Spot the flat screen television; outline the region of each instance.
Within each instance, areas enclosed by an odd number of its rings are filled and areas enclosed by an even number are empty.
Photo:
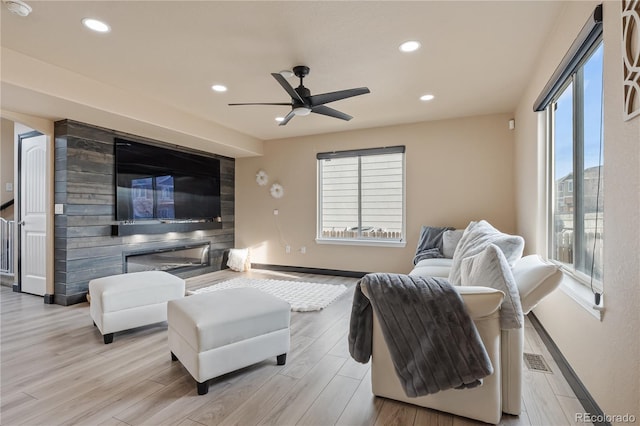
[[[220,187],[220,160],[213,158],[121,139],[115,139],[116,199],[116,221],[173,220],[214,220],[221,216]]]

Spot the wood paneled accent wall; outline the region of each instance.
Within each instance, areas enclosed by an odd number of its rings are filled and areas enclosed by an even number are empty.
[[[188,152],[196,152],[186,148],[69,120],[55,122],[55,203],[64,205],[64,213],[55,216],[55,285],[54,304],[69,305],[85,301],[89,280],[124,272],[124,254],[131,252],[178,246],[202,242],[210,242],[210,267],[178,275],[185,277],[223,269],[228,249],[234,246],[234,214],[235,159],[198,152],[202,155],[210,155],[220,160],[221,178],[222,229],[200,230],[191,232],[111,237],[111,225],[119,223],[115,220],[115,186],[114,141],[116,137],[152,144]]]

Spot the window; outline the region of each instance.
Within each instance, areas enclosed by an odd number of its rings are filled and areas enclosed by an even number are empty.
[[[404,146],[324,153],[317,154],[318,168],[318,223],[317,242],[363,244],[404,245],[405,222],[404,205]]]
[[[591,287],[594,292],[602,292],[603,268],[603,240],[604,236],[603,221],[604,210],[603,181],[603,130],[602,125],[603,103],[603,45],[600,31],[592,46],[584,50],[574,71],[570,73],[554,95],[546,108],[550,124],[549,139],[550,186],[549,258],[557,262]]]

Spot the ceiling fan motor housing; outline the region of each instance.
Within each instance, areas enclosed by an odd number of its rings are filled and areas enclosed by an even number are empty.
[[[301,85],[300,86],[294,89],[300,96],[302,99],[306,101],[306,97],[307,99],[311,94],[309,89]],[[297,99],[292,99],[292,100],[294,104],[298,104],[301,102]]]
[[[303,78],[309,74],[310,70],[310,68],[306,66],[302,65],[298,65],[298,66],[293,67],[293,74],[300,78]]]
[[[304,77],[308,75],[310,71],[309,67],[302,65],[297,66],[293,67],[293,71],[296,76],[300,78],[300,85],[294,89],[303,100],[302,104],[299,99],[292,98],[292,103],[294,107],[299,106],[307,106],[307,99],[311,94],[310,90],[303,86],[303,81]]]

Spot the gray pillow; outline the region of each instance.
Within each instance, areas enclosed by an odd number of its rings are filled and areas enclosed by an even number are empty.
[[[461,285],[460,270],[462,260],[468,257],[478,254],[491,244],[495,244],[503,253],[510,266],[513,266],[516,261],[521,258],[524,247],[524,239],[519,236],[506,234],[499,231],[491,225],[485,219],[478,222],[471,222],[465,230],[455,251],[449,276],[449,280],[452,285]]]
[[[460,229],[458,230],[451,230],[445,231],[442,237],[442,252],[445,258],[453,258],[455,250],[465,230]]]
[[[524,320],[520,297],[518,289],[510,267],[504,255],[498,246],[491,244],[480,253],[464,259],[461,266],[461,280],[463,286],[483,286],[493,288],[501,291],[505,293],[505,297],[501,305],[500,322],[502,329],[515,329],[520,328],[524,325]]]

